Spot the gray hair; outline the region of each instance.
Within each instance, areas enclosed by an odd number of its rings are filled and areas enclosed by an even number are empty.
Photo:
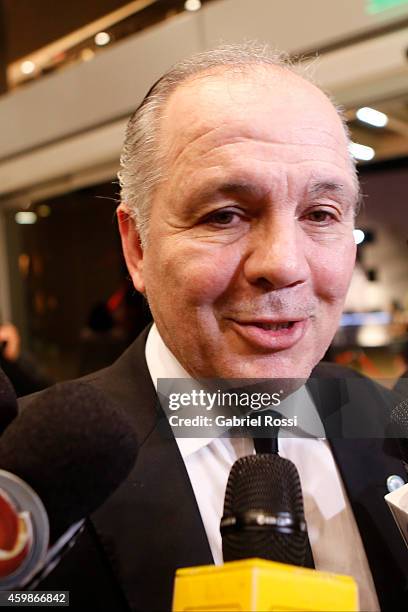
[[[121,200],[126,206],[138,229],[142,246],[147,243],[151,201],[155,190],[163,178],[164,161],[160,155],[158,134],[165,104],[174,90],[181,84],[196,75],[208,73],[221,69],[231,72],[241,72],[251,66],[260,65],[279,67],[290,71],[310,82],[314,83],[309,66],[305,66],[301,60],[293,61],[287,53],[271,49],[266,45],[261,45],[255,42],[247,42],[242,44],[222,45],[211,50],[198,53],[177,63],[164,74],[151,88],[128,122],[120,163],[121,169],[118,175],[121,188]],[[343,110],[335,105],[337,111],[344,127],[347,139],[349,134]],[[358,185],[355,165],[351,160],[351,166],[356,186]]]

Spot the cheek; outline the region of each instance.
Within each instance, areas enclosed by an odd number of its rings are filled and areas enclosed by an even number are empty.
[[[355,243],[350,241],[346,244],[336,249],[325,252],[321,252],[315,256],[312,263],[314,288],[317,295],[328,302],[342,305],[347,293],[355,263],[356,247]]]
[[[184,245],[172,245],[156,254],[150,265],[145,267],[147,282],[151,281],[150,286],[154,285],[161,293],[165,290],[171,300],[174,295],[181,296],[183,304],[198,307],[211,304],[226,292],[233,281],[240,259],[238,254],[232,251],[227,253],[227,249],[212,245],[205,248],[190,244]]]

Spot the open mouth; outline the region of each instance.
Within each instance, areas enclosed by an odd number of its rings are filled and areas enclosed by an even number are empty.
[[[274,321],[259,321],[255,320],[251,321],[243,321],[231,319],[232,323],[232,327],[241,339],[253,346],[265,351],[276,351],[288,349],[297,344],[304,336],[308,327],[309,319]]]
[[[289,322],[275,323],[256,323],[258,322],[250,323],[240,323],[243,325],[252,325],[260,328],[266,330],[274,331],[278,331],[282,329],[289,329],[293,327],[295,323],[295,321],[287,321]]]

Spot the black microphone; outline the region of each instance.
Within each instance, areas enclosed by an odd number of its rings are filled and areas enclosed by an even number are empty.
[[[29,510],[31,522],[24,528],[33,531],[30,549],[14,574],[0,578],[0,588],[23,586],[39,570],[44,559],[44,555],[39,559],[38,549],[45,550],[48,544],[47,522],[43,519],[48,515],[51,545],[55,542],[72,526],[98,508],[129,474],[137,458],[138,444],[133,425],[125,412],[112,404],[105,395],[94,387],[83,382],[70,382],[56,385],[42,393],[32,402],[6,430],[0,440],[0,495],[15,508],[20,516]],[[10,510],[6,510],[3,515],[10,517]],[[2,536],[0,527],[0,549]]]
[[[0,436],[8,426],[14,419],[17,416],[18,412],[16,396],[13,386],[0,367]]]
[[[393,408],[390,417],[390,421],[395,427],[397,432],[404,436],[408,436],[408,398],[403,400]]]
[[[303,499],[299,475],[294,463],[275,454],[269,453],[243,457],[233,464],[227,484],[221,528],[223,554],[225,565],[185,568],[177,570],[173,600],[173,610],[224,610],[228,609],[257,610],[358,610],[357,586],[352,578],[314,570],[308,558],[309,545],[303,507]]]
[[[394,438],[398,438],[398,446],[402,455],[402,459],[406,464],[408,461],[408,399],[405,399],[395,406],[391,412],[390,418],[390,422],[388,430],[388,435]]]
[[[221,526],[223,557],[225,562],[256,557],[293,565],[303,566],[306,561],[308,541],[300,480],[296,466],[290,461],[275,454],[260,454],[240,458],[232,466],[227,485]]]

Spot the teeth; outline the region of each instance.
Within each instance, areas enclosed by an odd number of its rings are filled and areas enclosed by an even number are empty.
[[[288,323],[276,324],[263,324],[261,323],[257,325],[260,327],[266,330],[276,331],[282,329],[286,329],[292,326],[292,322],[286,322]]]

